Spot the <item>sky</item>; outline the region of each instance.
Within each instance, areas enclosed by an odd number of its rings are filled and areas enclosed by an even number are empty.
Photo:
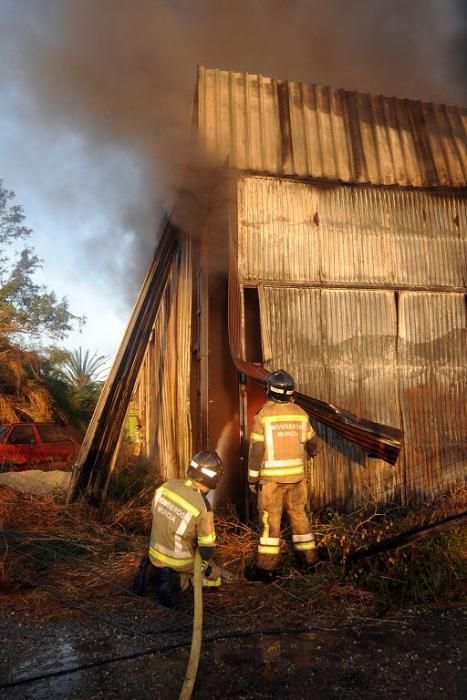
[[[118,348],[140,285],[154,251],[157,226],[164,208],[170,207],[183,172],[197,64],[368,92],[461,105],[466,105],[465,60],[466,15],[459,0],[235,0],[0,0],[0,177],[24,207],[28,225],[34,230],[32,242],[44,263],[39,279],[68,300],[73,313],[88,317],[82,333],[73,332],[64,344],[70,348],[81,347],[111,356]]]

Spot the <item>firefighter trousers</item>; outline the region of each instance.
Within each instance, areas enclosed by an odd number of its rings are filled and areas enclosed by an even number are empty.
[[[271,481],[260,483],[258,493],[258,510],[260,533],[256,563],[256,567],[272,572],[277,566],[280,550],[280,530],[282,513],[284,506],[288,515],[292,532],[292,540],[295,551],[304,562],[311,565],[316,563],[317,554],[314,536],[311,531],[311,526],[306,511],[307,495],[307,483],[305,479],[295,483],[277,483]]]
[[[157,589],[160,585],[161,573],[164,567],[155,567],[146,554],[142,559],[132,585],[132,592],[137,595],[143,596],[149,584],[153,584]],[[203,562],[202,569],[202,583],[203,587],[217,587],[221,585],[223,575],[228,573],[219,567],[213,562]],[[177,572],[173,570],[173,580],[175,588],[182,591],[186,590],[190,585],[193,577],[192,572]]]

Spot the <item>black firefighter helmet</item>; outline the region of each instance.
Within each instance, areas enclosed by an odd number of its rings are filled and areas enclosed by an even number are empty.
[[[223,471],[223,464],[217,452],[211,451],[203,451],[194,455],[187,472],[187,476],[205,485],[210,489],[215,489],[219,481]]]
[[[295,383],[293,377],[283,369],[274,372],[269,375],[267,381],[267,398],[280,403],[287,403],[292,398],[295,388]]]

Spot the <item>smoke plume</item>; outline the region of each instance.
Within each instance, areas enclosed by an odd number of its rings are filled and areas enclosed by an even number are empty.
[[[449,0],[267,0],[0,0],[1,91],[10,95],[11,119],[22,125],[41,174],[36,186],[58,193],[61,206],[89,219],[89,238],[82,246],[89,249],[89,265],[102,265],[109,275],[117,275],[133,297],[154,243],[154,228],[162,207],[170,202],[184,164],[197,64],[382,94],[459,104],[465,101],[463,50],[465,19],[460,1]],[[119,258],[119,249],[126,240],[126,256]],[[43,164],[44,148],[50,161],[45,169]],[[93,231],[92,221],[100,221]]]

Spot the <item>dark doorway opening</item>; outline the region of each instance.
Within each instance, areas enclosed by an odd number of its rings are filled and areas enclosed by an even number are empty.
[[[244,303],[245,331],[245,360],[248,362],[263,364],[260,309],[258,289],[255,287],[244,287]]]

